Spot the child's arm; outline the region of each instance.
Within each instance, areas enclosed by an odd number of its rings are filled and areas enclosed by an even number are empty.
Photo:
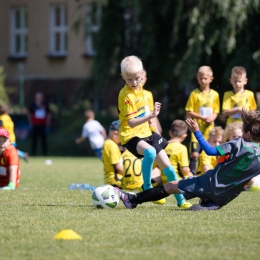
[[[187,166],[184,167],[180,167],[181,172],[184,177],[184,178],[191,177],[194,175],[192,174],[189,167]]]
[[[81,136],[82,137],[77,138],[75,141],[76,144],[79,144],[85,140],[85,138]]]
[[[227,117],[234,114],[241,114],[242,112],[242,107],[235,107],[230,109],[224,110],[222,112],[223,116]]]
[[[8,185],[1,188],[1,189],[6,190],[15,190],[16,182],[18,167],[18,165],[11,165],[9,168],[10,175],[9,180],[9,181]]]
[[[193,111],[187,111],[186,114],[186,118],[189,118],[200,119],[204,121],[207,117],[205,116],[203,116]]]
[[[215,121],[217,117],[218,114],[214,113],[213,115],[206,118],[205,121],[205,122],[210,124],[211,123]]]
[[[198,124],[197,124],[196,120],[190,119],[192,118],[188,118],[185,120],[187,124],[190,131],[193,132],[201,147],[206,153],[208,155],[220,155],[220,154],[216,148],[216,147],[211,146],[204,138],[200,131],[199,130]]]
[[[113,166],[116,172],[122,175],[123,175],[123,168],[122,164],[118,163],[119,164],[113,164]]]
[[[136,118],[132,118],[128,120],[128,125],[132,128],[133,128],[146,122],[157,116],[159,114],[161,106],[161,103],[157,102],[155,102],[154,111],[150,114],[143,116],[145,117]]]

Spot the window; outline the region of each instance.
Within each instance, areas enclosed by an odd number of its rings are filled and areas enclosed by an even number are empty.
[[[85,52],[87,56],[92,56],[96,55],[96,52],[94,47],[95,43],[95,39],[98,32],[100,28],[101,22],[101,5],[96,4],[98,3],[94,3],[91,5],[87,6],[86,13],[86,17],[85,26],[86,30],[85,37]]]
[[[27,15],[27,11],[25,7],[21,7],[17,8],[12,8],[11,11],[11,16],[10,26],[11,24],[10,31],[10,55],[13,57],[18,58],[22,57],[22,58],[27,56],[28,35],[28,31],[27,26],[28,28]]]
[[[67,54],[67,49],[68,45],[67,40],[67,10],[65,6],[53,6],[54,7],[51,7],[50,32],[50,54],[53,56],[66,56]]]

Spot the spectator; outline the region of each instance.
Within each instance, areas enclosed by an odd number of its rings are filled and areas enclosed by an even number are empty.
[[[38,138],[39,139],[41,140],[42,149],[42,153],[45,157],[46,156],[48,151],[47,146],[47,135],[49,134],[50,130],[51,116],[51,112],[47,104],[44,100],[44,96],[42,92],[37,92],[35,95],[35,101],[30,105],[28,114],[28,120],[31,130],[31,136],[32,140],[31,145],[31,153],[34,157],[36,154]]]

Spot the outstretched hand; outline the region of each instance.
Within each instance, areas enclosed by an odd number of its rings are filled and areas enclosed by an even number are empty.
[[[195,132],[199,130],[199,127],[197,121],[192,119],[193,118],[187,118],[185,121],[190,131],[194,133]]]
[[[159,112],[160,114],[161,103],[157,102],[155,102],[154,109],[154,111],[150,114],[154,117],[158,116]]]

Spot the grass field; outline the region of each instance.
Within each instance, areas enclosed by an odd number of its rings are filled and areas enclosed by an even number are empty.
[[[102,164],[97,158],[67,158],[55,157],[51,158],[53,165],[44,165],[45,157],[31,158],[29,163],[21,162],[21,168],[22,174],[20,187],[14,191],[0,191],[1,206],[0,227],[0,260],[11,259],[20,260],[31,259],[35,260],[42,259],[50,260],[55,259],[103,259],[125,259],[129,260],[148,259],[207,259],[259,259],[260,251],[260,193],[254,192],[244,192],[234,201],[219,211],[211,212],[196,212],[182,211],[178,209],[172,196],[167,199],[166,205],[160,206],[150,203],[144,204],[133,210],[126,210],[122,203],[114,210],[99,210],[92,208],[91,191],[71,191],[67,189],[71,182],[90,183],[96,186],[103,183]],[[53,238],[62,229],[73,229],[83,240],[57,240]],[[192,202],[198,202],[195,198]]]

